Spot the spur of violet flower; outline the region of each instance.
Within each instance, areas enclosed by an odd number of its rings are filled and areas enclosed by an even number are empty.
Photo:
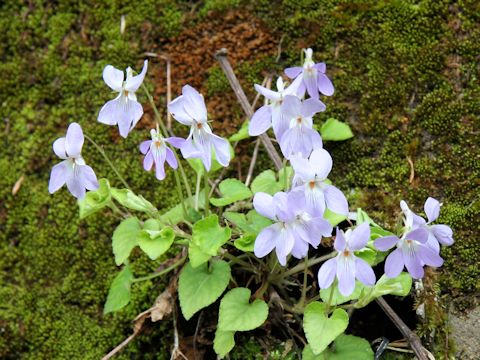
[[[287,261],[287,257],[290,253],[298,258],[303,258],[308,250],[308,243],[316,248],[319,245],[321,236],[330,236],[332,228],[330,224],[317,213],[315,214],[308,213],[302,206],[302,201],[298,194],[279,192],[272,196],[265,193],[259,192],[254,195],[253,203],[255,210],[260,214],[274,221],[275,223],[267,227],[260,232],[255,240],[254,251],[255,255],[260,258],[265,256],[275,249],[280,265],[285,266]]]
[[[332,168],[333,161],[330,154],[324,148],[313,150],[309,158],[303,158],[302,154],[295,155],[290,158],[290,162],[295,172],[295,174],[292,182],[294,190],[303,192],[307,201],[307,205],[313,209],[317,209],[323,213],[326,207],[337,214],[348,215],[348,203],[344,194],[336,187],[325,182]]]
[[[217,160],[224,167],[228,166],[230,159],[230,147],[227,140],[213,134],[211,129],[207,121],[207,111],[203,97],[199,92],[189,85],[185,85],[182,89],[182,95],[178,97],[168,104],[168,109],[174,118],[180,123],[191,127],[190,133],[188,137],[180,148],[184,158],[200,158],[208,172],[211,168],[212,156],[212,148],[214,149]]]
[[[285,73],[289,78],[294,79],[301,78],[302,82],[299,84],[298,93],[297,91],[298,96],[303,97],[306,90],[310,96],[315,99],[319,99],[319,90],[323,95],[330,96],[334,94],[334,88],[332,83],[325,73],[326,71],[326,67],[325,63],[314,63],[313,58],[313,52],[311,48],[308,49],[304,50],[305,56],[303,67],[293,67],[285,69]]]
[[[355,278],[364,284],[371,287],[375,284],[376,278],[371,266],[365,261],[359,257],[355,256],[354,251],[359,251],[365,247],[370,237],[370,228],[368,223],[363,223],[353,230],[349,229],[345,232],[337,228],[334,244],[334,248],[338,253],[335,258],[327,260],[320,268],[318,274],[318,281],[320,288],[326,288],[330,287],[336,277],[338,280],[338,286],[340,293],[344,296],[348,296],[352,294],[355,288]]]
[[[177,169],[178,165],[177,161],[173,152],[167,145],[167,142],[178,148],[184,143],[184,139],[174,137],[166,138],[162,137],[157,130],[151,128],[151,140],[147,140],[141,143],[139,147],[142,154],[146,154],[143,163],[145,171],[150,171],[155,163],[155,170],[157,180],[162,180],[166,177],[164,166],[166,160],[172,169]]]
[[[98,116],[98,121],[108,125],[118,125],[120,134],[122,137],[126,138],[131,130],[132,130],[143,115],[143,109],[141,105],[137,100],[135,93],[143,82],[145,77],[149,62],[145,59],[143,68],[140,74],[133,76],[133,71],[129,66],[126,70],[126,79],[123,71],[115,68],[111,65],[107,65],[104,69],[103,74],[103,78],[106,84],[113,90],[119,93],[117,97],[113,100],[108,101],[101,109]]]
[[[413,279],[421,279],[424,275],[424,265],[438,267],[443,264],[443,260],[439,255],[438,251],[428,244],[429,232],[425,229],[420,227],[416,227],[415,222],[419,217],[410,211],[405,210],[409,208],[402,199],[401,207],[405,215],[404,219],[405,227],[404,233],[400,238],[394,235],[377,238],[373,244],[379,251],[387,251],[396,245],[396,249],[387,256],[385,263],[385,273],[388,277],[393,278],[397,277],[405,266]]]
[[[81,151],[84,143],[84,136],[81,128],[79,124],[74,122],[70,124],[67,130],[66,137],[58,138],[53,144],[53,149],[55,153],[59,158],[64,160],[52,168],[49,183],[49,192],[53,193],[60,189],[65,184],[74,197],[81,199],[85,196],[86,190],[96,190],[99,186],[96,175],[91,167],[87,165],[81,155]]]
[[[325,110],[325,105],[320,101],[312,98],[302,101],[296,96],[286,95],[281,108],[282,112],[289,122],[289,128],[283,134],[279,140],[281,149],[284,156],[288,159],[295,153],[300,153],[308,155],[314,150],[323,146],[322,140],[319,133],[313,127],[313,121],[312,117],[317,113]]]
[[[289,95],[295,95],[295,94],[302,79],[299,76],[291,85],[286,88],[281,76],[277,80],[277,92],[266,88],[255,83],[255,90],[268,99],[268,104],[261,107],[255,112],[249,123],[249,136],[258,136],[265,132],[272,126],[275,136],[278,141],[289,127],[289,119],[282,113],[281,106],[283,103],[284,96]]]

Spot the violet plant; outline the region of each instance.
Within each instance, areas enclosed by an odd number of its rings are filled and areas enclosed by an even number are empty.
[[[277,81],[277,92],[256,84],[255,89],[265,97],[265,104],[256,111],[248,125],[228,140],[214,135],[203,96],[189,84],[183,87],[182,94],[168,104],[168,110],[177,122],[190,128],[186,139],[176,137],[167,129],[153,100],[143,83],[147,70],[147,60],[140,74],[134,76],[132,68],[127,68],[126,74],[110,65],[104,68],[103,77],[108,86],[119,93],[117,98],[106,103],[99,113],[97,121],[110,125],[118,124],[120,135],[126,137],[142,116],[144,110],[134,94],[142,87],[156,114],[157,128],[150,130],[150,139],[139,144],[145,170],[155,169],[155,179],[162,181],[172,170],[181,204],[163,213],[150,201],[134,193],[103,151],[105,157],[126,188],[113,188],[107,179],[98,179],[80,155],[85,137],[80,126],[74,122],[68,127],[67,134],[53,143],[53,151],[64,161],[53,167],[48,190],[53,193],[65,185],[78,200],[81,219],[107,208],[124,217],[113,233],[112,244],[114,259],[120,270],[112,282],[104,308],[105,314],[122,310],[130,301],[132,284],[157,278],[178,271],[180,276],[170,276],[169,294],[161,293],[154,307],[141,314],[156,322],[169,312],[165,310],[159,315],[158,302],[169,299],[171,309],[177,296],[183,317],[188,320],[208,307],[211,312],[218,308],[218,323],[213,340],[213,347],[219,358],[225,357],[235,345],[235,333],[260,328],[276,313],[275,320],[289,329],[292,318],[305,335],[306,342],[296,344],[304,359],[324,359],[335,353],[337,358],[374,359],[373,351],[366,340],[346,334],[350,311],[361,308],[383,295],[408,296],[413,280],[421,281],[426,266],[441,267],[440,245],[453,245],[452,231],[448,225],[431,224],[438,219],[441,203],[429,197],[425,204],[426,220],[411,211],[405,202],[401,202],[405,225],[399,236],[380,227],[362,209],[350,210],[347,197],[327,179],[333,165],[332,157],[323,146],[323,140],[345,140],[352,136],[349,126],[334,119],[326,119],[319,133],[313,125],[314,117],[326,108],[319,96],[334,94],[334,86],[327,76],[325,63],[314,63],[312,49],[306,49],[304,65],[284,70],[293,82],[288,86],[280,76]],[[282,170],[264,169],[251,183],[232,178],[209,179],[222,168],[229,166],[237,141],[266,133],[270,126],[285,158]],[[137,246],[152,260],[161,260],[165,265],[161,271],[141,276],[134,274],[128,258]],[[195,190],[188,177],[184,165],[189,165],[197,175]],[[93,140],[85,136],[97,149],[102,150]]]

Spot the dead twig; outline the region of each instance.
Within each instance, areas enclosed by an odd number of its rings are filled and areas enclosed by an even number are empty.
[[[414,164],[410,156],[407,156],[407,160],[410,166],[410,170],[409,183],[411,184],[413,182],[415,175]]]
[[[246,186],[249,186],[250,183],[252,178],[253,172],[258,154],[259,150],[260,141],[258,138],[255,143],[255,147],[253,153],[251,161],[247,175],[245,183]]]

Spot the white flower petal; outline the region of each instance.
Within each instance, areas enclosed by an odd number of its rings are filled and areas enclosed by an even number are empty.
[[[122,91],[122,87],[124,79],[124,72],[120,70],[117,69],[111,65],[108,65],[104,68],[103,73],[103,78],[106,84],[113,90],[120,92]]]

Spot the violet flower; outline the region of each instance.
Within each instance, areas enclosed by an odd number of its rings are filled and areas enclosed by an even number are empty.
[[[163,180],[165,176],[164,164],[166,160],[172,169],[177,169],[178,165],[177,161],[173,152],[167,145],[167,142],[178,148],[184,143],[184,139],[172,137],[168,138],[163,138],[155,129],[151,129],[151,140],[148,140],[141,143],[139,148],[142,153],[146,155],[143,162],[144,169],[149,172],[155,163],[156,179]]]
[[[106,84],[113,90],[120,94],[113,100],[108,101],[101,109],[98,116],[98,121],[108,125],[118,125],[120,134],[122,137],[126,138],[131,130],[132,130],[143,115],[143,109],[141,105],[137,100],[135,93],[141,85],[144,79],[149,62],[145,59],[143,68],[140,74],[133,76],[131,67],[126,68],[126,80],[124,77],[124,72],[116,68],[111,65],[107,65],[104,69],[103,74],[103,78]]]
[[[302,209],[302,201],[298,194],[279,192],[273,196],[260,192],[255,194],[253,204],[256,211],[263,216],[264,216],[276,222],[262,230],[257,236],[254,247],[254,252],[256,256],[260,258],[265,256],[275,249],[280,265],[285,266],[287,261],[287,256],[291,254],[298,258],[304,257],[308,251],[308,244],[317,247],[320,242],[321,236],[330,236],[332,228],[330,224],[318,214],[311,214]]]
[[[332,168],[332,159],[329,153],[324,149],[314,149],[308,159],[299,154],[291,157],[290,161],[295,173],[293,180],[294,191],[302,191],[305,195],[309,208],[317,209],[323,213],[326,207],[337,214],[348,215],[348,203],[344,194],[336,187],[325,182]]]
[[[397,277],[405,266],[413,279],[421,279],[424,275],[424,265],[438,267],[443,264],[443,260],[439,255],[438,251],[428,244],[429,232],[424,228],[419,227],[416,224],[420,217],[409,210],[407,205],[402,199],[401,206],[405,216],[404,218],[405,228],[404,233],[401,238],[394,235],[377,238],[374,243],[375,247],[381,251],[386,251],[395,246],[395,250],[389,254],[385,262],[385,273],[388,277],[393,278]]]
[[[298,89],[298,96],[303,97],[306,90],[310,96],[315,99],[319,99],[319,90],[323,95],[330,96],[334,94],[334,88],[332,83],[325,73],[326,71],[326,67],[325,63],[317,63],[315,64],[312,58],[313,52],[311,48],[304,50],[305,56],[303,67],[293,67],[285,69],[285,73],[289,78],[294,79],[301,78],[302,80]]]
[[[168,104],[168,109],[174,118],[182,124],[191,126],[190,134],[180,149],[184,158],[200,158],[208,172],[211,168],[212,154],[212,148],[214,149],[217,160],[224,167],[228,166],[230,159],[230,148],[227,140],[213,134],[211,129],[207,121],[207,111],[203,97],[199,92],[189,85],[185,85],[182,89],[182,95],[178,97]]]
[[[312,117],[318,112],[325,110],[325,106],[321,101],[313,99],[309,99],[302,101],[294,96],[286,95],[281,110],[284,115],[289,121],[289,128],[283,134],[279,141],[283,155],[288,159],[295,153],[301,153],[307,156],[315,149],[323,147],[322,141],[319,133],[313,129],[313,121]]]
[[[59,158],[64,160],[52,168],[49,183],[49,191],[51,194],[57,191],[65,184],[74,197],[81,199],[85,196],[86,190],[95,190],[99,187],[96,175],[91,167],[86,165],[84,160],[81,155],[81,152],[84,141],[84,136],[81,128],[79,124],[74,122],[70,124],[67,130],[66,137],[58,138],[53,144],[53,149],[55,153]]]
[[[281,106],[286,95],[295,95],[301,82],[301,78],[297,78],[291,85],[286,88],[282,78],[280,76],[277,80],[277,92],[271,90],[257,84],[255,84],[255,90],[268,99],[268,103],[257,110],[252,117],[249,124],[249,136],[258,136],[265,132],[272,126],[276,139],[280,140],[283,134],[289,127],[289,119],[282,113]]]
[[[370,237],[370,228],[368,223],[364,223],[353,229],[348,229],[345,233],[337,228],[336,237],[334,243],[334,248],[338,253],[335,258],[327,260],[320,268],[318,274],[318,281],[320,288],[326,288],[330,287],[336,276],[338,280],[338,286],[340,293],[344,296],[348,296],[352,294],[355,288],[355,278],[364,284],[371,287],[375,284],[376,278],[371,266],[365,261],[359,257],[355,256],[354,251],[359,251],[365,247]]]

